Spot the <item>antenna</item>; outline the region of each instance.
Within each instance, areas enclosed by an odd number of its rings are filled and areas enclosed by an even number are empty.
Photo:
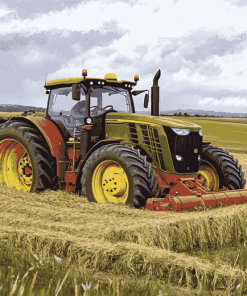
[[[84,58],[83,60],[83,70],[84,68]]]
[[[47,72],[46,74],[45,82],[45,86],[46,86],[47,76]]]

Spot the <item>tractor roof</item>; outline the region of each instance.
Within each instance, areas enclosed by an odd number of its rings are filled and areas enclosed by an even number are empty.
[[[86,85],[91,86],[110,86],[121,87],[129,89],[137,84],[135,83],[137,82],[123,80],[119,81],[118,81],[116,76],[114,75],[116,74],[107,73],[109,74],[106,74],[104,79],[100,78],[94,78],[90,77],[82,78],[84,77],[69,78],[52,80],[45,83],[44,87],[47,89],[51,89],[56,88],[70,86],[73,84],[80,82]]]

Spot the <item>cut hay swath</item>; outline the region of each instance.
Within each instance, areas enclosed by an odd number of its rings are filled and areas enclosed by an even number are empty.
[[[54,289],[59,294],[64,295],[68,282],[72,281],[78,296],[81,292],[81,284],[88,288],[91,280],[95,279],[92,275],[101,273],[102,281],[106,284],[103,279],[111,274],[115,279],[126,283],[121,285],[112,282],[110,293],[101,295],[116,295],[126,288],[130,289],[131,281],[128,277],[132,278],[132,284],[138,286],[137,279],[155,279],[154,285],[158,286],[158,280],[162,284],[164,295],[169,283],[178,287],[185,287],[192,293],[231,291],[244,294],[247,287],[246,265],[242,264],[244,259],[236,256],[236,260],[230,265],[223,259],[214,262],[190,255],[194,252],[203,252],[210,249],[219,252],[230,247],[237,250],[247,241],[247,204],[196,212],[183,213],[165,212],[151,212],[144,210],[138,210],[121,205],[89,203],[86,199],[73,194],[48,191],[39,194],[31,193],[24,193],[1,186],[0,191],[1,208],[0,215],[0,260],[2,255],[11,254],[12,258],[8,263],[13,269],[10,278],[9,288],[16,284],[15,293],[22,293],[31,288],[32,282],[37,276],[32,288],[37,289],[46,295],[52,291],[52,283],[48,282],[47,286],[42,288],[39,274],[49,274],[49,270],[56,271],[59,267],[62,273],[60,278],[55,280]],[[232,153],[243,165],[243,171],[247,172],[247,162],[245,154]],[[13,266],[18,266],[18,260],[22,265],[29,264],[29,268],[22,272],[15,270]],[[93,277],[85,276],[84,281],[80,282],[79,277],[85,270]],[[0,287],[5,285],[3,271],[0,275]],[[34,267],[22,281],[23,276],[30,267]],[[96,281],[87,292],[90,296],[91,290],[97,285]],[[237,148],[238,142],[235,146],[232,141],[233,148]],[[26,282],[30,276],[30,285]]]

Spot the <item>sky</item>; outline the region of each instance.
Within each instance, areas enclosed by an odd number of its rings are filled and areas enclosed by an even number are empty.
[[[155,73],[160,69],[162,74],[159,80],[160,92],[160,111],[198,109],[216,111],[247,113],[247,0],[241,0],[123,0],[44,0],[40,1],[22,0],[0,1],[0,75],[1,79],[0,104],[16,104],[46,107],[47,101],[44,85],[47,76],[47,81],[60,78],[81,77],[82,68],[88,69],[88,77],[103,78],[106,73],[115,73],[119,80],[134,80],[134,75],[138,73],[140,80],[134,90],[151,89]],[[143,110],[143,93],[135,98],[136,110]]]

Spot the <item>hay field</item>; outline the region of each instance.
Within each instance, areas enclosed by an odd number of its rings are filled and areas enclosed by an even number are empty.
[[[22,113],[24,112],[0,112],[0,123],[1,123],[15,116],[22,116]],[[36,112],[36,116],[45,117],[45,112]]]
[[[227,150],[230,152],[233,152],[245,154],[247,153],[246,145],[247,141],[247,118],[219,118],[213,117],[209,118],[201,117],[173,117],[180,120],[196,123],[202,127],[203,137],[203,141],[211,141],[215,145]]]
[[[38,194],[21,192],[1,186],[0,195],[0,294],[7,295],[161,295],[242,295],[247,293],[247,204],[203,211],[186,213],[168,212],[152,212],[130,208],[124,205],[98,204],[88,202],[86,198],[64,192],[46,191]],[[230,153],[243,165],[243,169],[247,177],[246,151]],[[214,136],[206,134],[207,121],[202,128],[206,138]],[[217,141],[223,141],[220,137]]]

